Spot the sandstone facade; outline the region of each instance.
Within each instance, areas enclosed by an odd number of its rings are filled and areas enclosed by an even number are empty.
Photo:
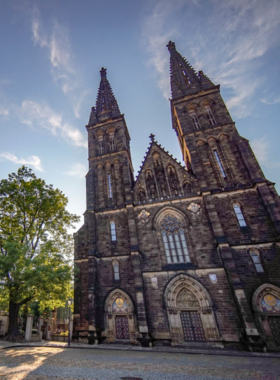
[[[280,201],[273,184],[265,178],[247,140],[240,136],[222,99],[218,86],[213,84],[203,72],[196,73],[186,60],[177,52],[173,42],[169,42],[172,98],[171,102],[172,122],[187,167],[182,166],[150,135],[151,141],[138,177],[134,179],[129,143],[130,138],[124,117],[121,113],[103,68],[96,105],[92,110],[87,128],[89,148],[89,170],[86,178],[87,204],[84,225],[75,235],[75,264],[78,269],[75,280],[75,314],[74,329],[76,338],[82,340],[91,335],[96,342],[126,340],[132,342],[180,345],[190,342],[222,342],[226,344],[245,345],[250,348],[280,346],[280,260],[279,243],[280,221]]]

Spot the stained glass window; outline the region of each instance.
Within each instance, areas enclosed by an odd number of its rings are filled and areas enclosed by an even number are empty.
[[[190,258],[189,255],[184,231],[181,227],[180,221],[174,216],[168,215],[163,220],[161,223],[162,230],[161,232],[163,240],[166,257],[168,263],[179,263],[190,262]]]

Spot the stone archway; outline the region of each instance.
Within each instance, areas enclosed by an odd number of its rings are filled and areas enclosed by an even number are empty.
[[[198,281],[191,277],[183,274],[181,274],[172,279],[166,287],[164,295],[164,300],[167,311],[172,345],[180,344],[187,341],[220,341],[221,339],[217,326],[213,310],[211,297],[207,291]]]
[[[107,342],[113,342],[117,340],[130,340],[131,343],[136,343],[136,339],[139,335],[138,328],[137,328],[135,315],[133,303],[130,297],[123,291],[119,289],[114,289],[107,297],[105,303],[105,333],[107,338]]]
[[[270,284],[264,284],[255,291],[253,298],[253,308],[256,316],[262,328],[269,346],[269,344],[280,346],[280,288]]]

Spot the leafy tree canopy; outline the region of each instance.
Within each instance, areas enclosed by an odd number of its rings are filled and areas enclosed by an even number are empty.
[[[0,294],[9,299],[9,311],[10,321],[9,332],[15,328],[12,315],[17,314],[20,306],[32,300],[39,300],[42,307],[51,307],[63,305],[70,289],[71,271],[70,261],[73,250],[73,244],[72,237],[67,232],[70,227],[74,227],[74,223],[78,222],[79,217],[69,213],[66,209],[68,199],[60,190],[54,189],[52,185],[47,185],[44,180],[36,177],[32,170],[22,166],[17,173],[13,173],[0,182]]]

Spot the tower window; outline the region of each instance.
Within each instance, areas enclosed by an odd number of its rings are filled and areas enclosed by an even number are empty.
[[[111,180],[111,176],[109,173],[107,177],[108,181],[108,194],[109,198],[112,198],[112,187]]]
[[[115,149],[115,143],[114,136],[114,132],[112,132],[114,131],[110,132],[109,136],[110,150],[110,151],[114,151]]]
[[[264,270],[260,261],[260,258],[257,252],[253,251],[251,253],[250,251],[251,258],[254,264],[255,268],[257,272],[264,272]]]
[[[226,178],[226,175],[223,168],[220,158],[217,151],[215,150],[214,149],[214,154],[220,170],[223,177]]]
[[[114,279],[115,281],[119,281],[120,279],[119,263],[116,260],[113,264]]]
[[[247,225],[242,212],[240,206],[238,204],[234,204],[234,210],[239,223],[239,226],[242,227],[246,227]]]
[[[190,259],[187,247],[186,241],[185,234],[182,228],[179,220],[175,217],[168,215],[163,220],[161,224],[162,231],[161,232],[162,237],[166,256],[168,263],[185,263],[190,262]]]
[[[197,129],[201,128],[200,127],[199,120],[198,120],[196,112],[194,110],[190,110],[189,113],[192,120],[193,127]]]
[[[101,135],[99,135],[98,138],[98,143],[99,153],[102,154],[103,154],[104,150],[103,140],[103,136]]]
[[[216,124],[216,122],[213,114],[211,109],[209,105],[205,105],[204,108],[205,113],[208,120],[209,124],[210,125],[212,126]]]
[[[115,241],[117,240],[116,237],[116,226],[114,221],[111,221],[110,224],[111,237],[111,241]]]

